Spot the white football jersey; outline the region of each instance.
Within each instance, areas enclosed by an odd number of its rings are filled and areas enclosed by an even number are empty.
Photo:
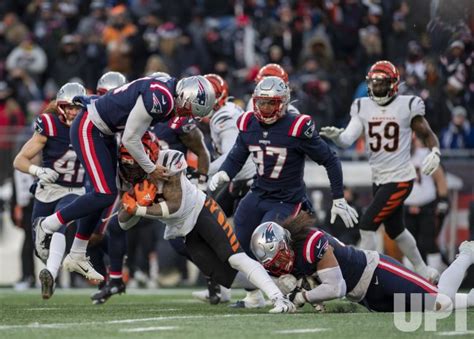
[[[232,102],[228,102],[213,114],[210,120],[210,130],[212,142],[214,148],[219,157],[210,164],[209,173],[210,176],[217,172],[235,143],[239,132],[237,125],[238,117],[244,112],[242,108]],[[249,157],[239,173],[235,176],[234,180],[249,180],[255,175],[256,169],[250,157]]]
[[[404,202],[405,205],[412,206],[423,206],[432,202],[436,199],[437,195],[436,190],[436,186],[434,182],[433,177],[426,175],[421,172],[422,162],[424,159],[431,151],[427,148],[417,148],[413,154],[411,160],[416,169],[417,174],[417,178],[414,183],[413,190]]]
[[[398,95],[391,103],[385,106],[380,106],[367,97],[357,99],[352,103],[350,114],[352,118],[358,118],[362,124],[365,133],[366,147],[372,172],[373,182],[378,185],[386,183],[408,181],[414,179],[416,176],[415,168],[411,162],[411,121],[416,116],[425,114],[425,106],[423,101],[419,96],[403,95]]]

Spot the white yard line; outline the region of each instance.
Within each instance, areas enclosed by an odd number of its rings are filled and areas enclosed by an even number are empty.
[[[441,336],[450,336],[465,335],[474,334],[474,330],[470,330],[466,331],[447,331],[435,333],[438,335]]]
[[[134,318],[114,320],[104,321],[87,322],[61,323],[35,323],[16,325],[0,325],[0,330],[4,330],[22,328],[64,328],[82,326],[93,325],[116,324],[125,324],[143,322],[174,320],[197,319],[210,318],[214,319],[225,318],[235,318],[248,317],[263,316],[276,317],[272,314],[225,314],[223,315],[200,315],[178,316],[166,316],[143,318]],[[291,316],[297,316],[296,314]]]
[[[39,308],[28,308],[24,310],[29,311],[42,311],[55,310],[59,310],[62,308],[58,307],[41,307]]]
[[[158,327],[148,327],[138,328],[122,329],[118,331],[121,332],[128,332],[126,333],[141,332],[159,331],[174,330],[178,328],[179,327],[173,326],[162,326]]]
[[[294,334],[311,333],[322,332],[330,330],[326,328],[313,328],[311,329],[296,329],[284,330],[274,331],[275,334]]]

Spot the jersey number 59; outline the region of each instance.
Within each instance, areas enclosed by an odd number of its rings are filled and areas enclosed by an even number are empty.
[[[282,147],[266,146],[264,150],[259,146],[253,145],[249,145],[249,151],[251,152],[253,161],[257,167],[258,175],[263,176],[265,172],[265,164],[264,162],[265,156],[276,157],[276,161],[271,172],[269,176],[271,179],[275,179],[279,178],[281,172],[287,156],[287,149]]]
[[[390,141],[384,145],[383,149],[388,152],[393,152],[397,150],[399,145],[399,125],[395,122],[389,122],[384,126],[383,130],[383,134],[375,130],[378,127],[382,125],[382,121],[376,121],[374,122],[369,122],[368,125],[369,128],[368,133],[369,137],[371,138],[369,142],[370,149],[372,152],[376,152],[380,151],[382,147],[382,143],[383,139]]]

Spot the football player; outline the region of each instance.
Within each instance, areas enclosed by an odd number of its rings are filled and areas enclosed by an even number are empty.
[[[275,76],[281,78],[289,87],[289,77],[287,72],[283,68],[283,67],[278,64],[274,63],[270,63],[261,67],[255,78],[255,83],[257,84],[264,78],[268,76]],[[293,105],[289,102],[287,110],[292,113],[300,114],[299,110]],[[246,111],[253,111],[253,100],[250,100],[247,104]]]
[[[161,121],[167,121],[176,115],[183,116],[191,115],[206,116],[212,108],[215,98],[213,88],[203,76],[196,76],[181,79],[178,83],[174,77],[164,81],[151,77],[140,78],[124,85],[95,100],[84,97],[74,98],[84,106],[71,126],[71,142],[94,187],[94,191],[85,194],[68,206],[45,218],[38,218],[35,223],[36,237],[35,246],[39,252],[46,250],[48,239],[61,225],[85,216],[96,220],[103,210],[113,204],[117,194],[117,190],[115,181],[117,160],[116,144],[114,133],[123,131],[122,141],[127,149],[154,182],[167,176],[167,170],[150,161],[142,145],[141,138],[149,126]],[[92,222],[86,231],[75,237],[70,254],[65,258],[63,265],[67,270],[77,272],[89,279],[103,281],[104,277],[94,270],[86,258],[85,254],[89,238],[94,226]]]
[[[438,271],[426,265],[421,256],[413,236],[405,227],[403,213],[403,202],[411,192],[416,174],[415,168],[410,160],[411,136],[413,130],[431,151],[423,161],[421,171],[430,176],[438,167],[440,160],[439,141],[424,117],[425,109],[423,100],[419,96],[405,95],[397,95],[400,78],[399,70],[390,61],[377,61],[369,70],[367,77],[369,97],[356,99],[351,106],[351,119],[347,128],[325,127],[321,128],[321,135],[333,140],[340,148],[352,145],[364,132],[369,160],[372,171],[373,189],[374,198],[359,223],[361,238],[361,248],[372,250],[376,248],[376,231],[382,222],[388,235],[396,241],[400,249],[413,265],[416,272],[431,281],[436,281],[439,277]]]
[[[248,281],[264,291],[273,302],[274,308],[270,310],[271,313],[294,312],[294,305],[285,298],[261,265],[244,253],[236,236],[225,215],[215,201],[200,190],[189,181],[185,174],[187,164],[183,153],[173,150],[161,150],[158,157],[158,164],[167,169],[170,175],[167,181],[159,181],[157,187],[147,180],[134,186],[133,192],[124,194],[122,199],[123,209],[119,215],[119,221],[122,229],[129,229],[135,225],[141,217],[157,219],[166,224],[164,239],[184,237],[184,245],[188,254],[201,271],[218,283],[229,288],[239,272],[243,273]]]
[[[474,241],[461,243],[459,256],[442,275],[437,286],[411,271],[392,258],[374,251],[357,249],[351,246],[347,246],[329,234],[313,227],[315,220],[303,213],[295,218],[290,218],[280,225],[274,222],[266,222],[257,227],[252,236],[251,248],[255,256],[271,274],[279,277],[279,286],[284,293],[290,293],[290,299],[299,307],[306,303],[315,304],[334,299],[345,297],[351,301],[359,303],[372,311],[385,312],[401,311],[394,309],[395,294],[404,294],[407,311],[411,310],[411,294],[420,294],[426,297],[425,310],[447,311],[455,307],[466,307],[466,305],[455,305],[456,293],[464,277],[466,271],[474,262]],[[474,306],[474,289],[468,294],[462,295],[468,306]]]
[[[304,205],[308,205],[305,184],[303,180],[305,159],[306,156],[325,167],[330,181],[333,199],[332,221],[339,215],[347,226],[352,226],[357,220],[357,212],[347,204],[343,196],[343,182],[340,161],[318,134],[310,116],[288,112],[287,108],[290,101],[290,92],[286,83],[278,77],[268,76],[259,82],[253,94],[254,110],[242,114],[237,122],[239,133],[235,145],[216,174],[210,179],[209,188],[213,191],[220,185],[229,181],[236,176],[250,155],[257,168],[257,174],[250,191],[240,202],[234,217],[236,234],[245,252],[250,254],[250,239],[253,231],[261,222],[282,220],[292,215],[297,215]],[[260,307],[264,305],[264,300],[259,292],[253,292],[238,306],[249,307]]]
[[[44,113],[40,114],[35,121],[35,131],[33,135],[22,148],[14,160],[14,167],[24,173],[29,173],[38,179],[34,191],[35,200],[33,209],[32,220],[49,215],[67,205],[85,193],[84,186],[84,179],[85,171],[70,144],[69,134],[71,124],[81,107],[74,104],[73,97],[86,94],[86,90],[81,84],[72,82],[64,85],[59,90],[55,99],[49,104]],[[43,298],[48,299],[54,294],[54,282],[57,276],[66,249],[65,230],[66,224],[62,223],[49,241],[49,246],[43,250],[36,251],[36,255],[44,262],[46,262],[46,267],[39,274]],[[42,163],[40,167],[35,164],[35,157],[42,155]]]

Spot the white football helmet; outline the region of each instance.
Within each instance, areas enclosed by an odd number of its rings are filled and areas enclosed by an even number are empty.
[[[62,116],[64,118],[64,122],[69,125],[71,124],[78,112],[73,113],[69,110],[66,111],[66,106],[75,106],[73,100],[75,96],[83,96],[87,94],[84,86],[79,83],[75,82],[70,82],[62,86],[57,93],[56,97],[56,101],[59,112]]]
[[[252,234],[250,246],[253,253],[259,262],[261,262],[265,269],[274,275],[279,276],[284,274],[288,274],[292,271],[295,257],[294,252],[291,248],[291,239],[290,232],[275,222],[265,222],[257,227]]]
[[[104,74],[101,77],[98,81],[96,90],[97,94],[102,95],[113,89],[117,88],[125,84],[127,81],[124,75],[118,72],[114,72],[112,71]]]
[[[148,77],[150,77],[160,79],[160,78],[167,79],[171,78],[171,75],[165,72],[154,72],[148,75]]]
[[[175,150],[160,150],[157,163],[158,164],[168,169],[170,175],[174,175],[187,169],[187,163],[184,155],[182,152]]]
[[[200,76],[193,76],[184,78],[178,81],[176,88],[176,94],[175,105],[177,116],[192,116],[198,119],[208,116],[212,111],[215,101],[215,92],[210,82],[205,77],[198,75]]]
[[[269,76],[263,78],[257,85],[252,96],[254,108],[254,114],[258,120],[266,124],[273,124],[284,115],[288,107],[290,100],[290,90],[285,81],[278,77],[274,76]]]

